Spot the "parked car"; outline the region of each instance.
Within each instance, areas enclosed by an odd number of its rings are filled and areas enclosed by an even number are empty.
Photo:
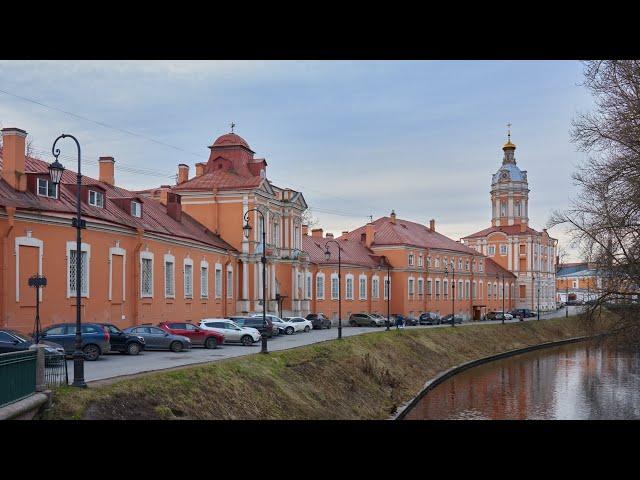
[[[420,325],[437,325],[441,323],[441,320],[440,315],[434,312],[425,312],[420,315],[419,320],[418,320]]]
[[[146,343],[145,339],[141,336],[134,334],[125,332],[114,325],[109,323],[98,323],[109,330],[110,338],[110,347],[111,351],[116,351],[121,353],[125,353],[129,355],[138,355],[141,351],[145,349]]]
[[[261,334],[257,329],[250,327],[242,327],[238,325],[233,321],[228,319],[214,319],[204,319],[200,321],[199,325],[201,329],[216,331],[224,335],[224,339],[225,343],[241,343],[246,346],[250,346],[261,339]]]
[[[278,334],[283,333],[289,335],[293,334],[295,331],[295,325],[288,322],[275,315],[266,314],[266,316],[272,323],[274,325],[278,328]],[[255,317],[262,317],[262,313],[255,313],[250,316]]]
[[[102,325],[94,323],[83,323],[81,326],[81,347],[84,354],[84,358],[89,361],[95,361],[103,354],[109,353],[111,349],[110,344],[110,334],[107,328]],[[53,325],[41,331],[41,338],[54,343],[61,344],[67,354],[72,354],[75,350],[75,337],[76,327],[75,323],[66,323]]]
[[[191,349],[192,344],[190,339],[185,336],[173,334],[156,326],[148,325],[143,325],[139,326],[134,326],[123,329],[125,333],[133,334],[144,338],[145,342],[145,350],[169,350],[173,352],[179,352]]]
[[[452,324],[452,314],[448,314],[440,319],[440,324]],[[461,324],[463,320],[461,316],[455,316],[455,320],[454,320],[456,324]]]
[[[418,325],[418,319],[416,319],[412,317],[404,317],[403,315],[399,314],[391,314],[391,326],[395,326],[398,321],[402,321],[404,326],[414,326]]]
[[[332,327],[332,321],[328,318],[322,313],[309,313],[305,318],[310,321],[311,321],[313,329],[321,329],[326,328],[328,329]]]
[[[503,320],[503,316],[505,320],[509,320],[513,319],[513,315],[509,313],[504,313],[501,311],[488,312],[485,318],[487,320]]]
[[[386,319],[378,315],[374,316],[372,314],[364,313],[357,313],[350,315],[348,322],[350,326],[366,326],[377,327],[386,325]]]
[[[159,322],[158,327],[170,333],[187,337],[191,340],[192,346],[203,346],[208,349],[215,349],[224,343],[224,335],[218,332],[208,330],[204,330],[188,322]]]
[[[525,308],[522,308],[518,309],[514,309],[508,312],[514,318],[520,316],[522,316],[522,318],[526,318],[535,317],[537,314],[529,309]]]
[[[285,317],[284,320],[292,323],[294,326],[296,332],[303,331],[306,333],[313,329],[313,325],[311,321],[306,319],[302,317]]]
[[[229,319],[233,321],[239,326],[242,327],[250,327],[256,329],[259,333],[267,338],[271,338],[276,335],[278,329],[271,321],[267,316],[266,320],[266,324],[263,324],[263,320],[261,316],[259,317],[246,317],[234,316]]]
[[[0,353],[7,353],[28,350],[35,342],[33,337],[29,335],[23,334],[14,330],[6,329],[0,329]],[[59,344],[50,341],[41,340],[40,343],[45,345],[45,352],[63,354],[65,353],[64,348]]]

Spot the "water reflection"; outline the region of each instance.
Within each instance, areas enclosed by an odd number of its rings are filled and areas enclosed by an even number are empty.
[[[625,350],[616,346],[613,342],[581,342],[519,355],[476,367],[461,373],[444,382],[431,391],[407,414],[406,419],[626,419],[640,419],[640,352]]]

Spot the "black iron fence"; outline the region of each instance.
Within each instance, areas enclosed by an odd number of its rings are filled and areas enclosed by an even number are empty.
[[[51,388],[63,385],[68,385],[68,372],[66,359],[64,354],[56,353],[46,353],[45,358],[44,381],[46,388]]]
[[[35,351],[23,351],[0,354],[0,407],[7,404],[17,401],[34,393],[36,388],[36,364],[37,360]]]

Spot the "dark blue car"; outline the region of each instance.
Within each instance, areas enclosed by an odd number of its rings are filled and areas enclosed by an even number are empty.
[[[81,330],[82,349],[86,360],[93,361],[97,360],[101,354],[107,354],[110,350],[110,335],[108,330],[104,326],[93,323],[82,323]],[[66,354],[72,354],[75,350],[75,337],[76,325],[72,323],[67,323],[63,324],[56,324],[46,328],[41,333],[41,338],[51,342],[55,342],[64,348]]]

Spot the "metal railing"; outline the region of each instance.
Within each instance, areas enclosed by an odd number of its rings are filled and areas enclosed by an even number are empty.
[[[16,352],[0,354],[0,407],[15,402],[35,393],[36,389],[36,383],[37,351],[33,351]]]
[[[68,372],[66,359],[64,354],[56,353],[47,353],[45,356],[44,383],[46,388],[52,388],[64,385],[68,385]]]

